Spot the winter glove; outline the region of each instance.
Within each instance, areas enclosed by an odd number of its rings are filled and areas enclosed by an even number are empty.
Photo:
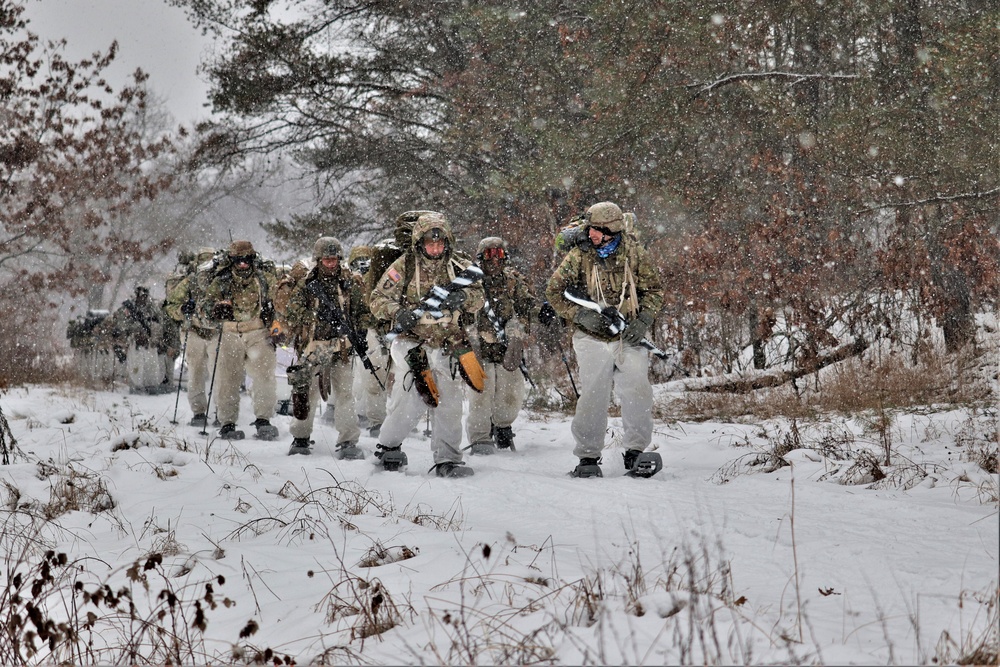
[[[622,341],[627,344],[633,346],[638,346],[645,336],[653,319],[648,314],[642,313],[629,322],[621,337]]]
[[[580,308],[577,312],[574,318],[574,323],[586,331],[601,338],[607,338],[613,335],[610,327],[610,323],[604,315],[593,310],[584,308]]]
[[[216,303],[212,311],[212,319],[220,321],[234,321],[234,310],[231,302],[227,301],[221,301]]]
[[[412,310],[400,308],[395,315],[395,320],[400,331],[408,331],[414,327],[420,320],[420,316],[415,313]]]
[[[454,311],[460,309],[462,305],[466,300],[467,296],[464,290],[459,289],[451,291],[445,299],[441,303],[441,309]]]
[[[195,314],[196,310],[196,303],[193,299],[189,299],[181,305],[180,312],[184,315],[189,317]]]
[[[555,320],[557,316],[556,312],[549,302],[545,301],[543,304],[538,314],[538,320],[543,326],[547,326]]]

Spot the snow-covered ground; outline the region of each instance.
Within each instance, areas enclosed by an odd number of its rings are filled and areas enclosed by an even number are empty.
[[[985,636],[996,652],[999,533],[997,475],[987,475],[973,460],[996,433],[996,411],[935,411],[898,415],[888,433],[891,461],[886,479],[874,480],[870,461],[885,457],[884,440],[860,422],[832,419],[817,423],[717,423],[657,423],[653,442],[666,467],[651,480],[625,478],[619,445],[620,420],[612,419],[601,479],[574,479],[569,416],[522,413],[515,425],[517,451],[467,459],[476,471],[469,479],[432,477],[429,443],[420,431],[404,443],[410,466],[403,474],[378,471],[371,463],[376,440],[362,437],[368,460],[341,462],[331,456],[336,431],[317,419],[313,457],[287,457],[289,417],[277,416],[280,440],[225,442],[199,434],[181,397],[180,426],[170,425],[175,398],[37,386],[0,395],[18,449],[0,472],[6,581],[36,565],[47,547],[70,558],[66,575],[91,593],[100,585],[129,590],[137,610],[130,621],[76,597],[79,614],[93,611],[94,653],[76,656],[76,662],[243,661],[268,648],[280,659],[363,664],[910,664],[955,661]],[[44,606],[56,621],[67,617],[73,587],[50,583]],[[159,612],[174,648],[157,647],[138,630]],[[249,399],[244,396],[239,424],[252,434]],[[766,454],[781,445],[790,450],[779,459]]]

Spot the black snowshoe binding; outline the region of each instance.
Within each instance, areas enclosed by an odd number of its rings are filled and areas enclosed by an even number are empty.
[[[634,477],[648,478],[653,476],[663,468],[662,458],[660,454],[656,452],[646,452],[635,450],[627,450],[623,455],[627,476]]]
[[[355,460],[364,459],[364,452],[357,446],[356,442],[349,441],[345,441],[337,444],[334,454],[335,458],[342,460]]]
[[[311,446],[312,442],[307,438],[294,438],[287,455],[311,455]]]
[[[569,473],[571,477],[578,478],[583,478],[604,477],[599,464],[599,459],[595,458],[581,458],[578,465]]]
[[[387,447],[379,443],[376,448],[375,457],[380,461],[376,465],[380,464],[383,469],[390,472],[399,471],[400,468],[408,464],[408,460],[406,454],[401,451],[401,445],[394,447]]]
[[[494,427],[494,441],[498,450],[505,450],[516,451],[514,444],[514,435],[510,426],[504,427]]]
[[[195,414],[189,422],[189,426],[207,426],[207,415],[204,413]]]
[[[257,418],[251,425],[255,427],[257,431],[256,437],[258,440],[271,441],[276,439],[279,433],[277,427],[271,425],[269,421],[265,419]]]
[[[442,477],[455,478],[472,476],[475,472],[471,467],[466,466],[464,462],[443,462],[429,468],[428,472],[434,471],[438,477]]]
[[[222,425],[218,433],[219,438],[227,440],[241,440],[245,438],[245,432],[236,429],[234,424],[230,423]]]

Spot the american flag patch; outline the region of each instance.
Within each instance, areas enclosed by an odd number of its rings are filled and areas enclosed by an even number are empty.
[[[390,267],[387,272],[388,277],[394,282],[399,282],[401,275],[395,269]]]

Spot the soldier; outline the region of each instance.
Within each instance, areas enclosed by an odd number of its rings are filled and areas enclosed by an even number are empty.
[[[573,344],[579,364],[580,394],[571,428],[575,443],[574,454],[580,462],[570,474],[575,477],[602,477],[599,465],[607,426],[609,401],[613,389],[620,399],[625,445],[624,461],[627,473],[641,473],[635,466],[652,437],[652,391],[648,377],[648,357],[646,349],[639,347],[662,304],[663,293],[658,271],[644,247],[625,231],[626,221],[620,207],[611,202],[601,202],[588,208],[585,225],[587,242],[574,245],[547,284],[546,297],[558,314],[575,325]],[[622,331],[610,308],[623,316],[627,325]]]
[[[396,375],[376,454],[385,470],[397,470],[408,461],[401,450],[402,442],[424,413],[425,404],[432,406],[433,420],[432,448],[436,474],[443,477],[458,477],[472,474],[472,469],[465,466],[461,449],[463,400],[461,376],[482,389],[482,369],[470,348],[459,320],[463,312],[475,313],[484,306],[483,292],[478,284],[451,290],[438,306],[438,317],[422,306],[421,299],[434,286],[445,287],[472,262],[458,253],[450,226],[442,213],[422,212],[414,223],[411,239],[412,247],[401,257],[394,261],[379,279],[371,295],[370,306],[374,317],[395,322],[394,331],[400,332],[391,342],[390,352]],[[412,381],[402,378],[404,372],[412,376]]]
[[[164,344],[163,312],[151,302],[149,288],[138,285],[132,299],[124,301],[112,316],[112,332],[116,355],[125,364],[128,386],[133,393],[157,394],[170,391],[169,383],[165,384],[163,373],[164,365],[161,352]]]
[[[511,425],[523,405],[527,390],[522,362],[523,341],[530,332],[530,318],[537,315],[537,299],[531,294],[526,281],[516,270],[507,266],[508,252],[507,244],[501,237],[486,237],[479,243],[476,259],[484,272],[483,285],[486,307],[476,315],[476,321],[480,342],[480,354],[486,375],[484,392],[469,392],[469,411],[466,428],[472,454],[493,454],[498,449],[514,450],[514,437]]]
[[[298,285],[291,295],[286,312],[285,322],[300,357],[300,363],[289,368],[288,375],[292,388],[293,420],[289,429],[294,438],[288,454],[310,454],[310,437],[319,399],[329,397],[337,407],[338,440],[334,456],[343,459],[363,458],[363,453],[357,446],[360,433],[352,388],[353,370],[351,360],[352,353],[363,354],[365,350],[354,348],[354,342],[362,342],[357,332],[357,320],[362,298],[360,287],[347,267],[340,264],[344,254],[341,242],[334,237],[322,237],[315,242],[313,255],[316,265]]]
[[[202,315],[222,327],[216,373],[217,411],[222,425],[218,433],[220,438],[236,440],[245,438],[244,432],[235,428],[239,415],[240,389],[245,373],[253,383],[251,394],[257,439],[275,440],[279,431],[269,422],[276,408],[275,335],[271,329],[274,319],[274,308],[270,296],[277,280],[272,264],[262,259],[249,241],[239,240],[231,243],[226,256],[220,263],[207,287],[201,309]]]
[[[204,426],[207,422],[208,405],[206,388],[209,381],[219,335],[218,324],[206,317],[198,307],[214,274],[215,248],[201,247],[187,269],[187,273],[172,285],[167,297],[165,310],[174,321],[180,323],[184,331],[185,360],[189,370],[187,385],[187,399],[193,415],[189,423],[193,426]]]

